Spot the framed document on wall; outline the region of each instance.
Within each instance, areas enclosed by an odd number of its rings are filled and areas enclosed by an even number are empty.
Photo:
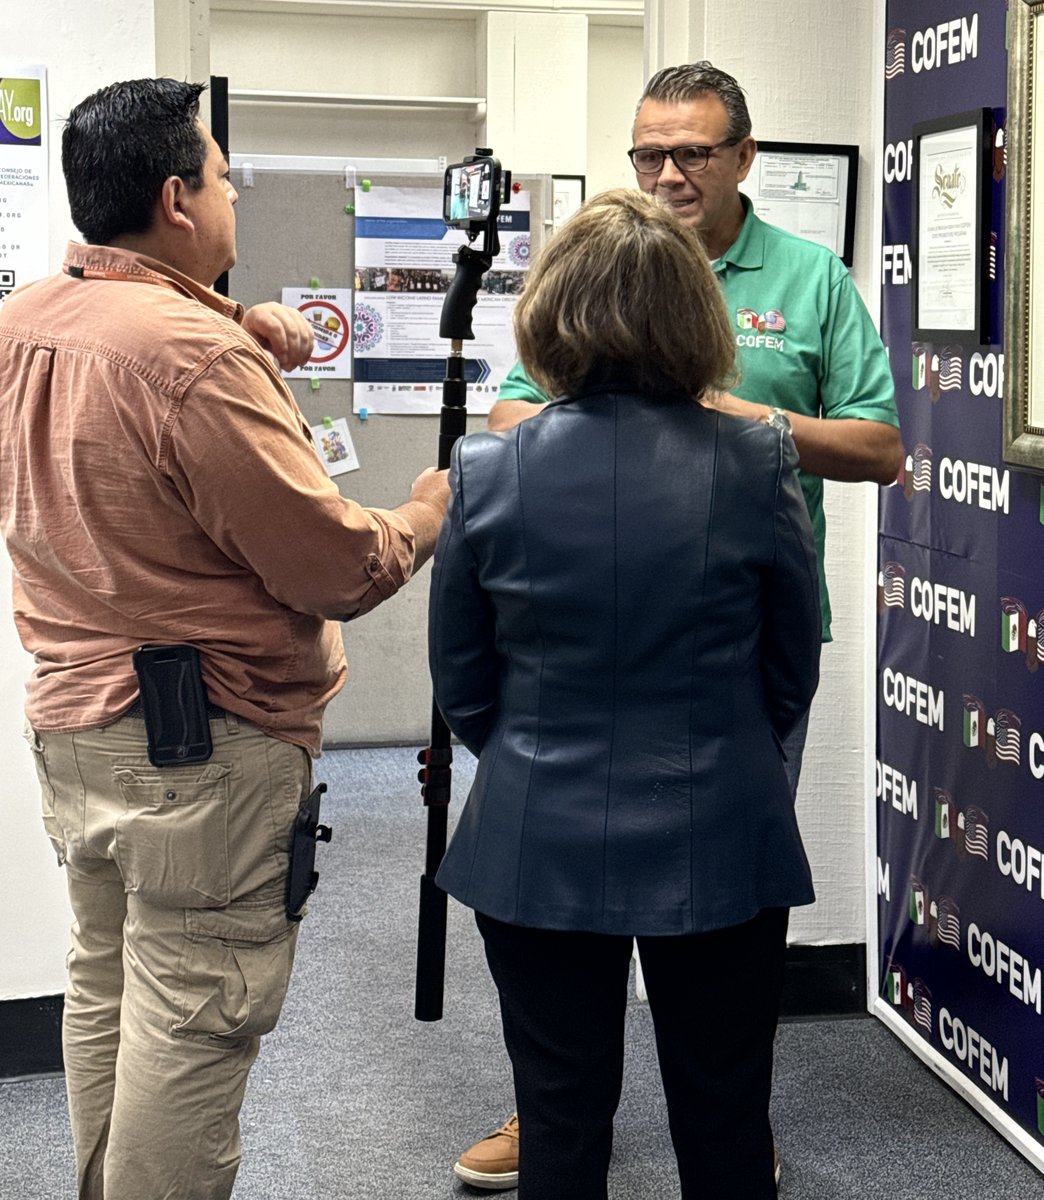
[[[553,204],[552,217],[552,228],[557,231],[581,206],[585,199],[586,177],[581,175],[552,175]]]
[[[856,191],[858,167],[858,146],[759,141],[757,154],[747,178],[740,185],[740,190],[750,198],[755,214],[762,219],[799,236],[826,246],[839,256],[846,266],[852,267],[854,244]]]
[[[1004,460],[1013,465],[1044,472],[1044,349],[1035,333],[1044,317],[1044,111],[1044,0],[1012,0],[1009,10],[1008,103],[1005,235],[1004,388],[1005,423],[1004,436]]]
[[[989,341],[989,291],[988,262],[991,173],[990,166],[992,113],[987,107],[915,124],[913,128],[912,319],[914,340],[942,341],[979,346]]]

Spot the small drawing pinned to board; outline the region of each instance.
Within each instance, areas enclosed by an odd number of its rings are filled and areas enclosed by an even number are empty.
[[[329,475],[334,476],[358,469],[360,465],[351,437],[346,418],[334,420],[327,419],[322,424],[311,427],[312,436],[321,459]]]

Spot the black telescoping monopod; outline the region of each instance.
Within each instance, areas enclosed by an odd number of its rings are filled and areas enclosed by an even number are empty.
[[[456,271],[445,298],[440,318],[440,337],[451,340],[443,388],[437,464],[439,469],[449,468],[454,443],[466,432],[466,380],[463,341],[473,340],[472,317],[483,275],[489,270],[500,248],[497,221],[502,194],[510,188],[510,172],[504,172],[490,150],[479,148],[474,155],[446,170],[444,186],[444,218],[449,226],[465,229],[469,240],[453,255]],[[427,811],[425,867],[420,882],[415,1003],[415,1019],[434,1022],[443,1016],[447,911],[447,896],[434,881],[446,849],[448,807],[450,802],[452,752],[450,731],[433,698],[430,746],[419,752],[421,792]],[[467,191],[468,213],[455,209]],[[481,233],[483,239],[479,249],[470,245]]]

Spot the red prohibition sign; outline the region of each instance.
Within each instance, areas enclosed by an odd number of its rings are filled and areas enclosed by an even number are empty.
[[[326,301],[313,301],[299,305],[299,310],[306,318],[312,327],[316,337],[316,346],[308,362],[319,364],[328,362],[339,356],[348,344],[349,336],[349,326],[343,312],[336,306]],[[320,345],[337,342],[328,353],[320,353]],[[317,319],[315,314],[317,310],[326,310],[327,315]],[[336,329],[331,327],[329,322],[335,319],[337,323]]]

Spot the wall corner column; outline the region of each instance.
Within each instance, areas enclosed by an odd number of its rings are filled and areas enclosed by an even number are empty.
[[[646,81],[661,68],[699,60],[705,56],[707,0],[645,0],[644,76]]]
[[[210,0],[154,0],[155,59],[157,76],[192,82],[208,82],[211,74],[210,57]],[[205,92],[201,100],[201,118],[209,125],[209,100]]]
[[[486,96],[486,117],[483,129],[484,144],[491,147],[504,166],[517,174],[585,174],[587,169],[588,21],[585,15],[568,13],[515,13],[491,10],[479,20],[477,43],[477,83]]]

